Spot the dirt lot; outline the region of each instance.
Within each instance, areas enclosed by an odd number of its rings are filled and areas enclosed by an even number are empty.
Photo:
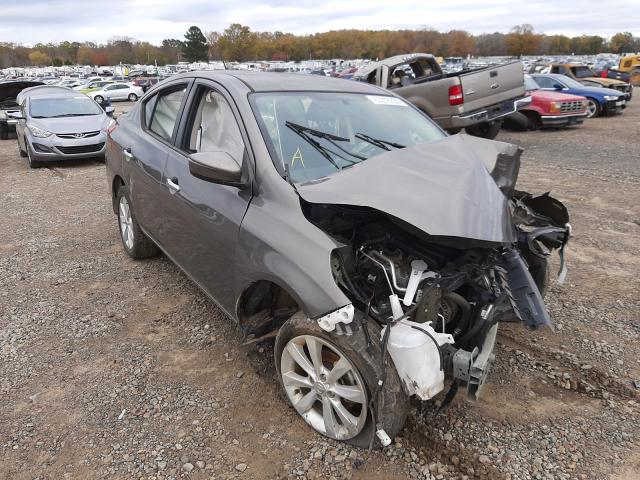
[[[164,257],[138,263],[128,258],[121,247],[107,189],[103,164],[89,161],[30,170],[18,153],[15,140],[0,142],[0,189],[2,201],[0,252],[0,479],[209,478],[500,479],[640,479],[640,390],[631,382],[640,378],[640,97],[620,117],[591,120],[576,130],[500,134],[499,139],[521,144],[525,149],[519,187],[538,192],[550,190],[569,205],[575,234],[567,254],[570,270],[566,284],[553,286],[546,300],[558,330],[532,333],[512,324],[501,329],[495,367],[483,398],[474,404],[460,395],[447,413],[437,413],[437,402],[414,405],[406,427],[391,447],[371,454],[317,437],[284,402],[275,381],[271,344],[242,347],[240,332]]]

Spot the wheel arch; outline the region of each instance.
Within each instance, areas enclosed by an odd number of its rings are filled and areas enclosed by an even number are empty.
[[[300,300],[296,294],[275,280],[263,278],[252,282],[244,287],[236,303],[236,317],[239,325],[245,335],[252,335],[257,338],[278,330],[286,320],[302,309]]]
[[[539,127],[541,124],[541,117],[542,113],[540,111],[532,109],[527,109],[525,110],[521,110],[521,114],[522,113],[528,118],[531,123],[533,127]]]
[[[126,184],[120,175],[115,175],[112,181],[111,187],[112,205],[114,213],[117,213],[118,209],[117,202],[117,191]]]

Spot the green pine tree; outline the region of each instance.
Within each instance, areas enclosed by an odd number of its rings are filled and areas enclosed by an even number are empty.
[[[208,61],[208,47],[206,38],[198,26],[191,26],[185,34],[185,41],[182,46],[182,51],[184,60],[189,62],[204,61]]]

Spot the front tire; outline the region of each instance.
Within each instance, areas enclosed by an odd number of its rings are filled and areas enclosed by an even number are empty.
[[[145,235],[137,222],[126,187],[122,186],[117,192],[118,219],[118,223],[120,235],[124,248],[128,255],[134,259],[145,259],[156,255],[159,251],[158,247]]]
[[[527,131],[533,128],[532,124],[528,116],[521,112],[514,112],[506,117],[503,124],[505,128],[516,131]]]
[[[27,149],[27,154],[28,164],[30,168],[34,169],[39,168],[42,166],[42,162],[34,160],[32,154],[32,152],[30,147],[27,143],[26,147]]]
[[[599,116],[601,112],[601,108],[599,102],[592,98],[588,98],[587,107],[587,118],[593,118]]]
[[[136,94],[132,93],[130,95],[129,93],[128,100],[132,102],[133,102],[137,101],[138,97]]]
[[[104,97],[100,95],[96,95],[94,98],[94,99],[98,104],[102,105],[104,102]]]
[[[26,151],[22,149],[18,140],[18,145],[19,153],[21,157],[26,158],[28,155]],[[25,145],[26,147],[27,145],[27,143],[26,138],[23,137],[23,141]]]
[[[374,437],[374,445],[380,445],[375,432],[376,428],[368,404],[377,387],[378,380],[382,378],[380,329],[370,321],[368,325],[372,345],[368,347],[362,327],[349,336],[326,332],[320,328],[315,320],[311,320],[301,313],[297,313],[282,326],[278,334],[274,351],[277,371],[281,386],[293,407],[312,428],[324,436],[366,449]],[[391,359],[387,353],[386,358],[386,380],[377,397],[376,420],[390,437],[394,438],[405,424],[408,407],[408,399]]]
[[[7,140],[8,138],[8,127],[6,123],[2,122],[1,124],[0,122],[0,140]]]
[[[483,122],[472,126],[465,129],[467,134],[487,139],[494,139],[498,134],[501,128],[502,124],[502,120],[497,120],[490,122]]]

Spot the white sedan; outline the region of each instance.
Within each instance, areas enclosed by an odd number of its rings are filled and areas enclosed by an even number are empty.
[[[112,101],[124,100],[128,100],[133,102],[143,95],[143,91],[142,88],[132,85],[124,83],[114,83],[105,86],[98,90],[86,93],[87,95],[94,99],[98,104],[103,104],[107,98]]]

